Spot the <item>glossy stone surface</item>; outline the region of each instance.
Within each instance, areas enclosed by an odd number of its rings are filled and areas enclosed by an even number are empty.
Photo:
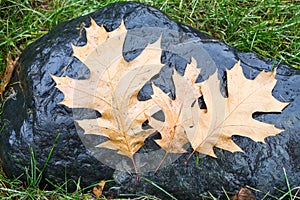
[[[156,9],[137,3],[118,3],[110,5],[87,16],[76,18],[60,24],[44,36],[27,47],[22,54],[11,82],[21,82],[12,86],[17,95],[5,103],[1,121],[5,126],[0,138],[0,155],[4,170],[9,177],[17,177],[24,172],[24,167],[30,168],[30,147],[35,150],[37,165],[41,169],[46,160],[57,135],[60,134],[58,142],[44,174],[45,178],[57,183],[65,183],[65,176],[69,179],[80,180],[82,186],[88,186],[104,179],[108,180],[113,178],[117,181],[108,186],[114,188],[114,193],[145,193],[164,198],[164,194],[142,178],[144,177],[154,182],[179,199],[201,199],[201,195],[210,192],[218,197],[223,195],[222,187],[227,191],[235,192],[247,185],[266,192],[275,192],[274,187],[286,189],[285,176],[282,169],[285,168],[291,187],[299,186],[300,170],[300,71],[282,63],[269,59],[261,58],[252,53],[242,53],[210,36],[188,26],[174,22]],[[224,76],[224,70],[231,67],[240,59],[246,77],[253,78],[262,70],[270,71],[273,67],[277,67],[277,84],[273,91],[274,97],[282,101],[292,102],[282,113],[254,114],[256,118],[262,121],[274,124],[285,131],[274,137],[268,137],[265,144],[255,142],[248,138],[233,135],[233,140],[246,152],[232,153],[218,149],[214,149],[218,158],[204,157],[196,164],[195,155],[186,166],[184,163],[188,155],[182,155],[176,162],[159,170],[156,174],[152,172],[140,174],[140,182],[136,184],[134,175],[112,169],[101,163],[93,156],[91,151],[86,149],[79,137],[74,122],[74,112],[65,106],[58,104],[63,98],[63,94],[55,88],[55,84],[49,74],[53,74],[57,76],[69,76],[73,78],[84,78],[86,74],[81,62],[72,56],[71,42],[79,47],[86,43],[85,32],[81,27],[90,25],[90,16],[100,25],[104,24],[106,30],[111,31],[118,27],[123,19],[128,30],[135,30],[139,28],[162,28],[151,32],[129,32],[125,44],[129,46],[133,43],[144,48],[148,43],[152,43],[162,35],[162,44],[181,43],[175,34],[183,34],[185,41],[195,40],[196,48],[204,49],[213,60],[201,60],[203,55],[193,55],[193,49],[184,48],[174,45],[173,53],[165,51],[162,56],[162,62],[165,66],[160,75],[155,81],[167,92],[173,93],[170,76],[174,66],[181,74],[191,55],[197,58],[199,65],[207,66],[205,74],[210,74],[218,66],[220,77]],[[128,52],[124,54],[125,59],[130,60],[134,59],[141,51],[130,51],[128,47]],[[150,87],[145,86],[139,97],[143,99],[148,98],[152,91]],[[166,34],[164,30],[171,30],[175,35]],[[181,57],[173,54],[180,51]],[[202,79],[208,78],[203,75]]]

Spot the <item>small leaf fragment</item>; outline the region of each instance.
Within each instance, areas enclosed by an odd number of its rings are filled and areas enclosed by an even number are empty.
[[[7,57],[7,65],[4,71],[0,76],[1,80],[0,87],[0,95],[3,100],[3,96],[2,96],[8,83],[9,83],[13,73],[15,66],[17,62],[18,61],[14,60],[13,59],[10,53],[9,53]]]
[[[104,187],[106,183],[105,180],[101,180],[103,181],[100,181],[98,185],[94,187],[93,186],[92,192],[95,196],[96,198],[100,198],[102,195]]]
[[[255,196],[249,189],[245,188],[241,188],[239,192],[232,197],[231,200],[256,200],[256,197]]]

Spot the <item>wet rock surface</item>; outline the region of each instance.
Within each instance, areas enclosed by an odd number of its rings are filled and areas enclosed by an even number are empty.
[[[82,186],[87,186],[98,182],[104,179],[113,179],[117,181],[109,186],[114,193],[144,193],[166,198],[163,193],[144,179],[143,177],[156,183],[179,199],[201,199],[201,195],[206,194],[208,191],[217,196],[223,196],[222,186],[226,191],[237,192],[241,187],[250,186],[266,192],[275,192],[274,188],[287,189],[283,168],[285,168],[291,187],[298,186],[300,178],[300,71],[282,63],[269,59],[261,58],[251,53],[242,53],[227,45],[218,41],[206,34],[170,20],[164,14],[153,8],[136,3],[116,3],[108,6],[87,16],[77,18],[60,24],[47,34],[27,47],[22,54],[11,82],[15,83],[10,90],[14,91],[12,97],[4,105],[1,122],[4,126],[0,140],[0,154],[4,170],[9,177],[17,177],[24,172],[25,167],[30,168],[31,148],[35,153],[37,165],[41,170],[55,141],[56,136],[60,134],[59,138],[45,172],[44,177],[56,183],[64,183],[66,179],[80,180]],[[162,34],[162,45],[175,44],[171,47],[165,47],[170,51],[164,51],[162,55],[162,62],[165,66],[160,75],[155,81],[167,92],[173,92],[170,76],[173,68],[182,73],[191,56],[195,57],[200,65],[204,66],[203,76],[198,79],[205,79],[218,67],[220,77],[224,76],[225,69],[230,68],[240,59],[246,78],[253,78],[262,70],[270,71],[277,66],[277,83],[273,91],[274,97],[282,101],[292,102],[280,113],[258,113],[253,116],[259,120],[274,124],[277,128],[285,129],[279,135],[265,139],[266,143],[257,143],[246,137],[233,136],[233,139],[245,152],[232,153],[218,149],[214,149],[218,158],[202,157],[196,165],[196,156],[192,157],[188,164],[184,164],[188,155],[183,155],[172,164],[160,169],[156,174],[149,172],[140,174],[141,180],[137,185],[134,175],[124,172],[116,171],[98,161],[90,150],[85,148],[78,134],[74,121],[74,110],[57,103],[63,99],[63,94],[55,88],[55,84],[49,74],[53,74],[57,76],[68,76],[74,78],[86,78],[87,72],[82,63],[72,56],[71,43],[82,47],[86,42],[85,32],[82,27],[90,25],[90,16],[100,25],[103,24],[108,31],[112,31],[118,27],[123,19],[126,27],[129,31],[124,46],[127,51],[124,55],[126,60],[133,60],[142,50],[130,51],[130,43],[144,48],[148,43],[154,43]],[[142,88],[139,98],[144,99],[148,98],[152,91],[147,85]],[[194,54],[195,47],[206,51],[206,56]],[[137,31],[138,28],[159,28],[153,32]],[[193,40],[195,46],[183,47],[179,44]],[[164,30],[168,30],[175,34],[169,34]],[[212,58],[207,60],[208,55]]]

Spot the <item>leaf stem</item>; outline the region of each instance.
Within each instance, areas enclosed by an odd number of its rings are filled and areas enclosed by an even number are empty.
[[[137,168],[135,162],[133,155],[130,157],[130,158],[132,162],[136,176],[136,183],[140,182],[139,181],[139,177]]]
[[[185,164],[188,164],[188,162],[192,156],[193,154],[194,156],[194,154],[196,151],[196,149],[193,149],[192,153],[191,152],[185,162]]]
[[[166,152],[162,159],[157,167],[155,171],[156,174],[157,172],[166,158],[169,153],[170,152]]]

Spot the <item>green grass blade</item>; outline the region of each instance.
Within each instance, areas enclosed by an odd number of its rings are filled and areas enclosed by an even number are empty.
[[[163,192],[168,196],[174,200],[177,200],[177,198],[176,198],[168,192],[162,188],[154,182],[146,178],[142,177],[141,179],[142,179],[154,186]]]

